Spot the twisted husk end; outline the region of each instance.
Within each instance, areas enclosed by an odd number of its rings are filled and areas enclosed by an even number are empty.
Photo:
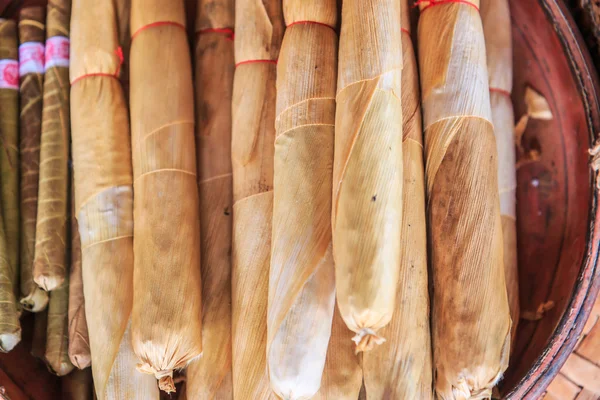
[[[356,345],[355,353],[363,352],[372,350],[376,345],[380,345],[384,343],[386,339],[382,337],[377,335],[372,329],[366,328],[362,328],[352,339]]]

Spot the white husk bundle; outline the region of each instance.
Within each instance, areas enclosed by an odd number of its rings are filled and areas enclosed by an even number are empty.
[[[267,361],[271,385],[276,394],[285,399],[304,399],[312,397],[319,389],[330,337],[334,306],[335,283],[333,261],[331,251],[331,205],[337,51],[338,38],[333,28],[336,23],[336,0],[319,1],[287,0],[283,4],[285,21],[288,26],[281,47],[277,69],[277,90],[272,243],[269,283]],[[293,24],[300,21],[317,22]]]
[[[432,387],[432,364],[429,313],[426,212],[425,205],[425,183],[423,159],[423,137],[418,74],[416,60],[410,33],[410,9],[409,0],[401,0],[402,27],[406,32],[402,34],[403,58],[402,85],[403,133],[403,194],[401,258],[396,297],[396,306],[390,323],[378,332],[386,338],[386,344],[363,354],[363,369],[366,392],[369,398],[379,398],[425,400],[433,398]]]
[[[394,309],[400,262],[400,244],[402,205],[402,116],[401,93],[402,55],[400,32],[400,0],[369,1],[365,0],[347,0],[343,3],[340,42],[338,84],[336,99],[335,150],[332,221],[337,300],[341,314],[348,327],[357,334],[354,338],[358,351],[366,351],[385,341],[376,331],[389,323]]]
[[[419,54],[424,121],[429,231],[433,273],[432,330],[436,396],[441,399],[487,399],[507,366],[510,347],[510,317],[504,273],[502,232],[498,188],[497,154],[491,115],[484,38],[477,0],[468,0],[468,3],[420,3]]]

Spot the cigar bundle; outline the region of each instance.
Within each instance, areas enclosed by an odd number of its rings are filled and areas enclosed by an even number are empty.
[[[498,172],[496,144],[491,116],[485,46],[478,0],[467,0],[462,2],[420,2],[421,12],[418,37],[424,121],[429,232],[433,280],[432,337],[436,396],[441,399],[477,399],[490,397],[492,388],[500,378],[507,366],[510,346],[510,318],[504,273],[502,231],[498,190]]]
[[[187,395],[195,399],[229,399],[233,398],[231,371],[232,367],[231,352],[231,248],[233,201],[231,153],[231,102],[233,87],[234,61],[233,27],[234,23],[234,0],[198,0],[197,5],[197,16],[195,26],[196,41],[195,68],[196,108],[196,134],[199,196],[200,204],[200,223],[203,309],[202,322],[203,353],[201,358],[191,363],[187,370]]]
[[[331,245],[331,205],[334,134],[337,49],[338,39],[335,30],[337,15],[335,0],[319,1],[286,0],[283,4],[284,15],[287,26],[281,47],[277,68],[276,130],[274,164],[274,187],[271,261],[269,281],[267,360],[271,386],[277,395],[286,399],[311,398],[319,389],[330,336],[334,308],[335,282]]]
[[[270,388],[266,362],[268,289],[271,242],[273,195],[273,164],[275,131],[276,81],[276,63],[284,31],[281,0],[237,0],[235,12],[236,18],[235,60],[237,64],[234,79],[232,107],[233,116],[232,137],[233,192],[232,289],[232,356],[233,390],[235,399],[276,399]]]

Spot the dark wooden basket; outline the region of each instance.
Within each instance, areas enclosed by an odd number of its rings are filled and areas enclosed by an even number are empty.
[[[525,112],[524,95],[525,87],[530,86],[545,96],[549,103],[554,117],[552,121],[531,121],[521,143],[525,150],[539,152],[541,160],[523,164],[518,171],[518,233],[520,280],[520,299],[523,311],[535,311],[540,304],[553,300],[555,306],[538,321],[520,321],[511,364],[501,385],[501,392],[506,399],[539,399],[575,347],[600,287],[600,272],[597,267],[600,238],[599,190],[596,185],[596,172],[592,170],[588,151],[600,136],[599,88],[596,73],[580,34],[562,0],[511,0],[515,67],[513,99],[517,119]],[[39,400],[59,398],[59,383],[43,371],[43,367],[29,356],[27,348],[27,322],[23,343],[13,353],[0,355],[0,386],[19,387],[24,396],[12,399],[29,398]],[[0,0],[0,14],[11,16],[23,5],[21,1]]]

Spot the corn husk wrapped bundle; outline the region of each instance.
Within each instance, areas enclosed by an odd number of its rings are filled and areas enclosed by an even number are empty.
[[[428,2],[420,3],[421,15],[419,25],[419,59],[424,119],[428,211],[433,280],[433,295],[432,332],[436,395],[441,399],[481,399],[490,397],[492,388],[507,367],[510,344],[510,318],[504,277],[502,232],[498,194],[496,145],[491,117],[485,47],[478,0],[468,0],[460,3],[436,2],[433,6]]]
[[[20,198],[21,222],[20,231],[21,237],[20,248],[21,298],[20,302],[24,309],[33,312],[38,312],[44,309],[48,302],[48,294],[33,281],[33,265],[35,245],[35,236],[37,212],[39,173],[40,141],[42,112],[42,97],[44,70],[45,12],[44,7],[28,7],[21,10],[19,19],[20,57],[20,160]]]
[[[68,353],[68,310],[69,290],[68,275],[64,281],[62,286],[52,291],[50,294],[48,309],[48,316],[46,342],[45,357],[48,366],[51,372],[59,376],[63,376],[71,372],[74,367],[69,358]]]
[[[500,197],[500,204],[504,249],[504,267],[512,324],[511,335],[514,342],[520,312],[519,300],[516,239],[516,157],[514,131],[514,113],[511,99],[513,67],[511,26],[509,5],[507,0],[481,0],[481,11],[486,47],[489,76],[491,110],[498,151],[498,181]]]
[[[62,378],[62,400],[93,400],[93,389],[92,374],[90,369],[80,370],[75,370]]]
[[[232,109],[233,113],[232,148],[234,210],[232,272],[232,364],[234,398],[242,400],[277,399],[270,387],[266,362],[268,289],[271,242],[273,195],[273,160],[275,132],[276,80],[276,65],[284,29],[281,0],[238,0],[236,4],[236,25],[235,56],[237,65],[235,75]]]
[[[2,207],[0,215],[0,351],[6,352],[11,350],[21,339],[21,330],[18,315],[19,310],[17,300],[19,273],[17,266],[11,258],[13,254],[8,248],[10,226],[13,216],[7,216],[5,212],[14,212],[13,206],[17,206],[17,224],[18,222],[18,198],[12,198],[8,190],[12,188],[12,181],[17,182],[12,175],[18,173],[15,163],[13,172],[11,168],[11,162],[17,162],[13,148],[17,139],[18,103],[18,87],[17,36],[15,21],[0,19],[0,137],[2,141],[2,152],[0,156],[0,168],[2,172]],[[4,184],[5,176],[8,182]],[[17,202],[13,205],[12,200]]]
[[[282,43],[277,69],[277,89],[272,242],[269,283],[267,360],[271,386],[277,395],[284,399],[303,399],[312,397],[319,389],[329,341],[334,308],[335,283],[331,244],[331,183],[333,159],[337,49],[338,38],[334,29],[337,17],[335,0],[321,1],[286,0],[283,5],[285,21],[288,26]]]
[[[31,355],[36,358],[45,362],[46,337],[47,335],[48,311],[48,307],[39,312],[34,315],[34,319],[32,336],[31,347]]]
[[[69,357],[73,365],[80,369],[90,367],[91,359],[88,330],[85,312],[85,304],[83,287],[81,242],[75,214],[74,203],[74,194],[72,189],[71,205],[72,211],[70,218],[71,222],[71,258],[69,277],[68,331],[69,343],[68,351]]]
[[[13,284],[14,296],[17,300],[19,293],[19,241],[20,237],[19,228],[20,223],[19,208],[19,132],[18,124],[19,120],[19,101],[18,46],[17,29],[14,21],[0,20],[0,66],[2,74],[0,84],[0,136],[1,142],[0,161],[1,183],[0,189],[1,199],[1,208],[3,219],[7,255],[11,272],[10,276]]]
[[[131,340],[130,324],[133,298],[133,187],[128,112],[123,90],[116,76],[121,62],[116,50],[119,46],[116,13],[113,2],[98,2],[91,0],[76,0],[73,9],[73,41],[71,79],[73,83],[71,93],[73,104],[72,120],[75,185],[75,206],[82,248],[82,272],[85,300],[85,312],[88,326],[95,390],[99,399],[158,399],[158,390],[154,379],[135,370],[137,359],[134,355]],[[96,99],[92,102],[85,99]]]
[[[234,61],[233,28],[234,20],[234,0],[198,0],[197,5],[195,71],[196,105],[196,133],[200,211],[201,253],[203,306],[202,321],[203,354],[201,358],[190,364],[187,370],[187,394],[195,399],[231,399],[233,395],[231,371],[232,367],[231,352],[231,271],[232,197],[231,134],[231,99],[233,87]]]
[[[410,8],[408,0],[401,0],[403,65],[402,76],[403,152],[403,196],[400,271],[396,296],[396,304],[390,324],[378,332],[387,339],[387,344],[363,355],[363,368],[366,391],[369,398],[397,398],[421,400],[432,399],[431,341],[430,337],[427,256],[427,242],[425,196],[425,183],[423,159],[423,139],[418,74],[415,55],[410,34]]]
[[[70,141],[69,102],[69,39],[71,0],[49,0],[47,9],[46,34],[45,69],[40,158],[37,220],[36,224],[34,266],[33,274],[34,280],[43,290],[50,291],[60,287],[66,278],[66,243],[68,200],[68,166]]]
[[[172,378],[173,370],[182,368],[202,352],[199,211],[194,138],[194,112],[190,57],[184,24],[185,18],[183,0],[134,0],[132,4],[131,91],[132,145],[135,196],[134,201],[135,240],[134,295],[132,319],[133,348],[141,361],[140,371],[155,374],[161,388],[168,392],[175,390]]]

